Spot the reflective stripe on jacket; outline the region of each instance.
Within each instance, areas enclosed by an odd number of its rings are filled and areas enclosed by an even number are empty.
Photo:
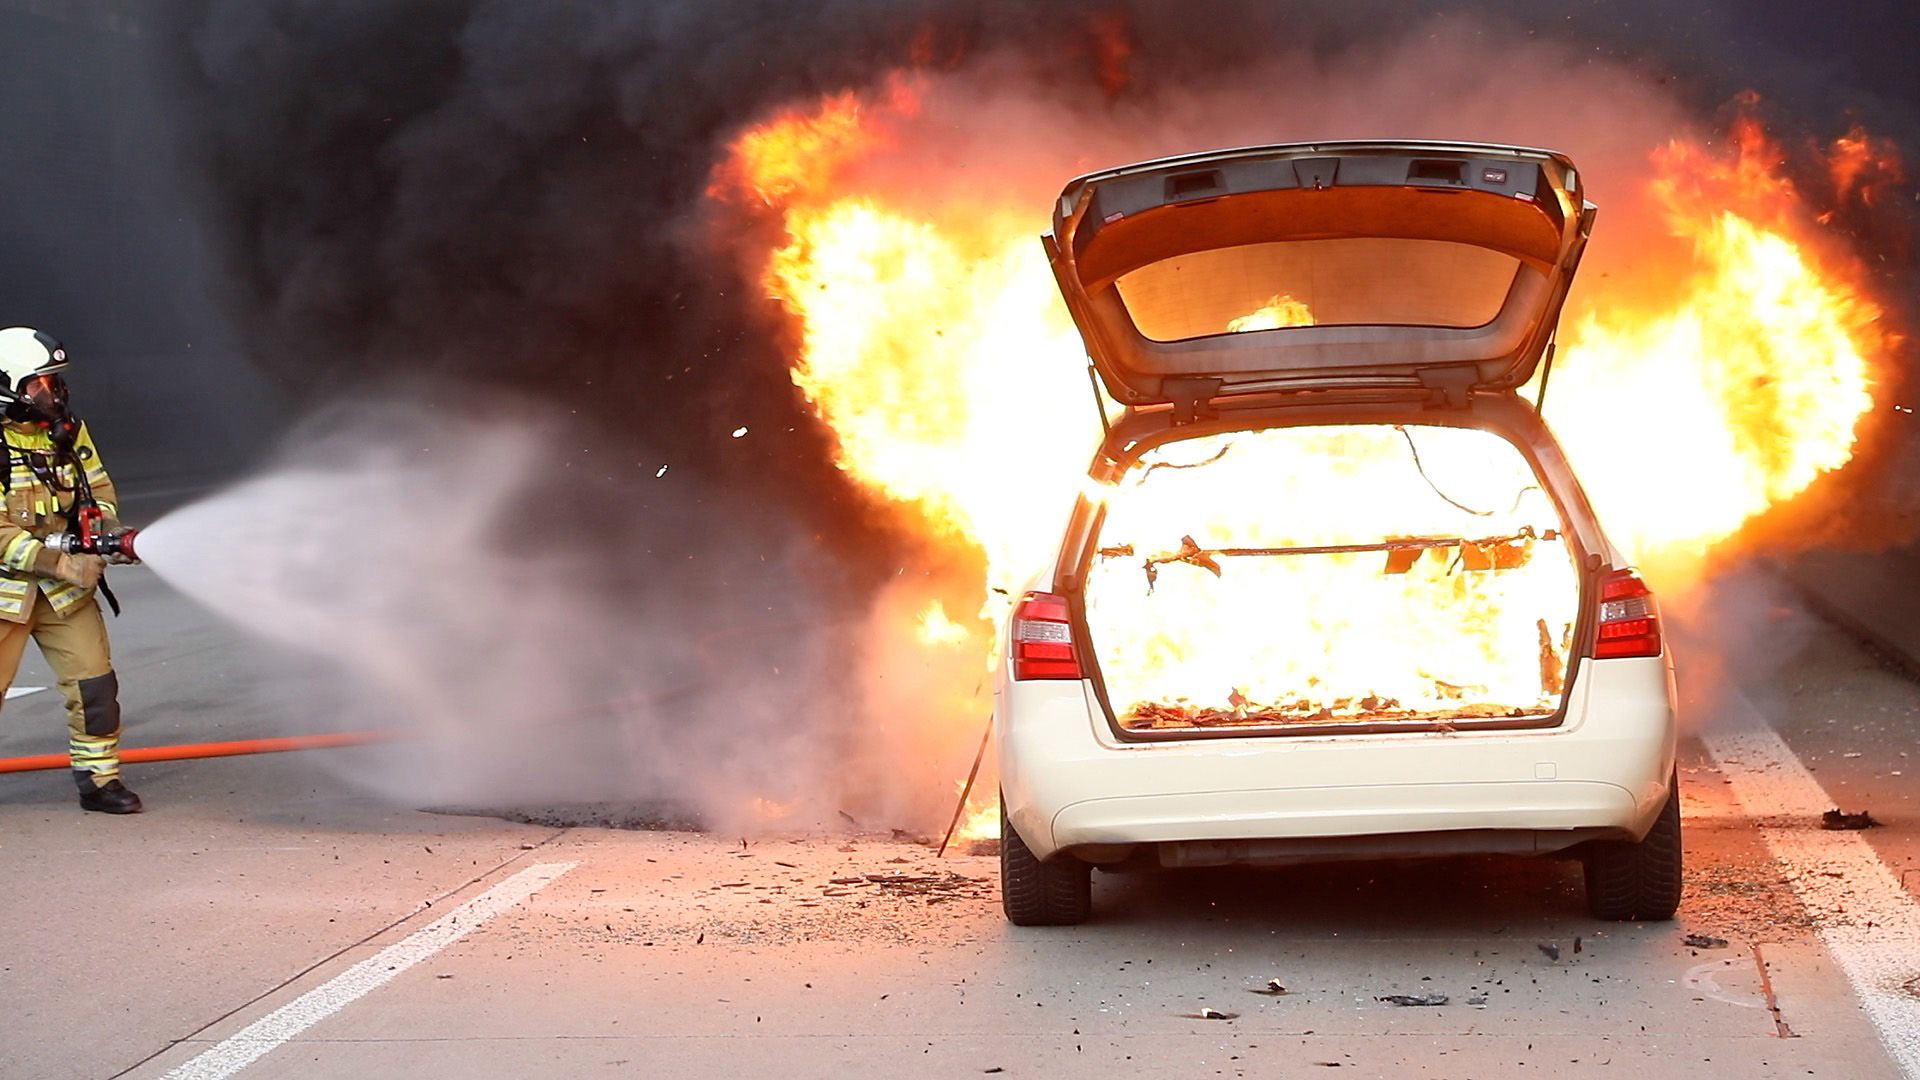
[[[9,458],[4,518],[0,520],[0,621],[24,622],[31,609],[32,591],[36,586],[57,611],[65,612],[85,600],[94,590],[80,588],[50,575],[58,554],[45,548],[41,538],[66,531],[74,497],[73,466],[54,467],[52,442],[47,432],[39,426],[7,422],[0,425]],[[75,454],[84,463],[86,477],[106,518],[117,519],[117,496],[88,428],[83,423],[75,442]],[[58,486],[49,484],[43,476],[54,478]]]

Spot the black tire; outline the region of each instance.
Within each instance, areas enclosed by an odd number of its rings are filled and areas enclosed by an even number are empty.
[[[1602,841],[1593,844],[1584,857],[1587,901],[1590,912],[1596,918],[1619,921],[1663,921],[1673,918],[1682,894],[1683,856],[1677,776],[1671,783],[1669,798],[1658,819],[1642,842]]]
[[[1018,926],[1052,926],[1081,924],[1091,915],[1091,866],[1075,858],[1063,856],[1046,863],[1037,858],[1007,821],[1003,802],[1000,813],[1001,833],[1000,862],[1003,910],[1008,921]]]

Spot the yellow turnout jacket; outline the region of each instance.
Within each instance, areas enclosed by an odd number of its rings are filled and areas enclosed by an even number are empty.
[[[51,576],[58,553],[45,547],[41,538],[65,532],[75,496],[74,468],[70,465],[55,466],[51,436],[38,425],[1,422],[8,459],[4,519],[0,521],[0,620],[17,623],[27,620],[35,587],[63,614],[88,598],[94,590],[81,588]],[[87,427],[82,424],[74,448],[93,493],[107,519],[117,519],[117,496]]]

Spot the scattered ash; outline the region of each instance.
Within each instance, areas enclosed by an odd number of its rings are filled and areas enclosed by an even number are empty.
[[[612,802],[492,807],[447,806],[422,808],[424,812],[449,815],[491,817],[519,823],[551,828],[597,828],[646,831],[705,832],[707,827],[690,808],[684,805],[661,801],[657,802]]]
[[[572,888],[588,890],[582,902],[525,914],[519,922],[529,941],[560,937],[587,951],[633,947],[681,950],[781,946],[805,942],[920,944],[966,940],[1000,932],[997,876],[991,860],[948,854],[943,860],[922,845],[882,838],[748,838],[746,845],[724,835],[658,832],[632,833],[615,848],[621,858],[596,861],[599,874],[582,874],[570,882]]]

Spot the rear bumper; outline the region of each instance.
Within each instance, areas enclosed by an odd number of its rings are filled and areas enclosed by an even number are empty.
[[[1379,837],[1442,833],[1488,838],[1479,850],[1549,850],[1595,836],[1643,837],[1664,804],[1674,766],[1674,719],[1669,665],[1659,659],[1583,661],[1563,725],[1533,730],[1314,736],[1134,743],[1117,740],[1086,683],[1002,682],[995,720],[1003,790],[1010,822],[1036,854],[1142,844],[1352,838],[1355,853],[1379,849]],[[1340,855],[1338,842],[1308,845],[1331,858]]]
[[[1595,781],[1469,782],[1449,783],[1264,788],[1081,799],[1057,809],[1051,821],[1053,847],[1201,840],[1220,841],[1260,838],[1327,838],[1477,830],[1541,831],[1603,829],[1630,831],[1639,814],[1636,793],[1616,783]]]

